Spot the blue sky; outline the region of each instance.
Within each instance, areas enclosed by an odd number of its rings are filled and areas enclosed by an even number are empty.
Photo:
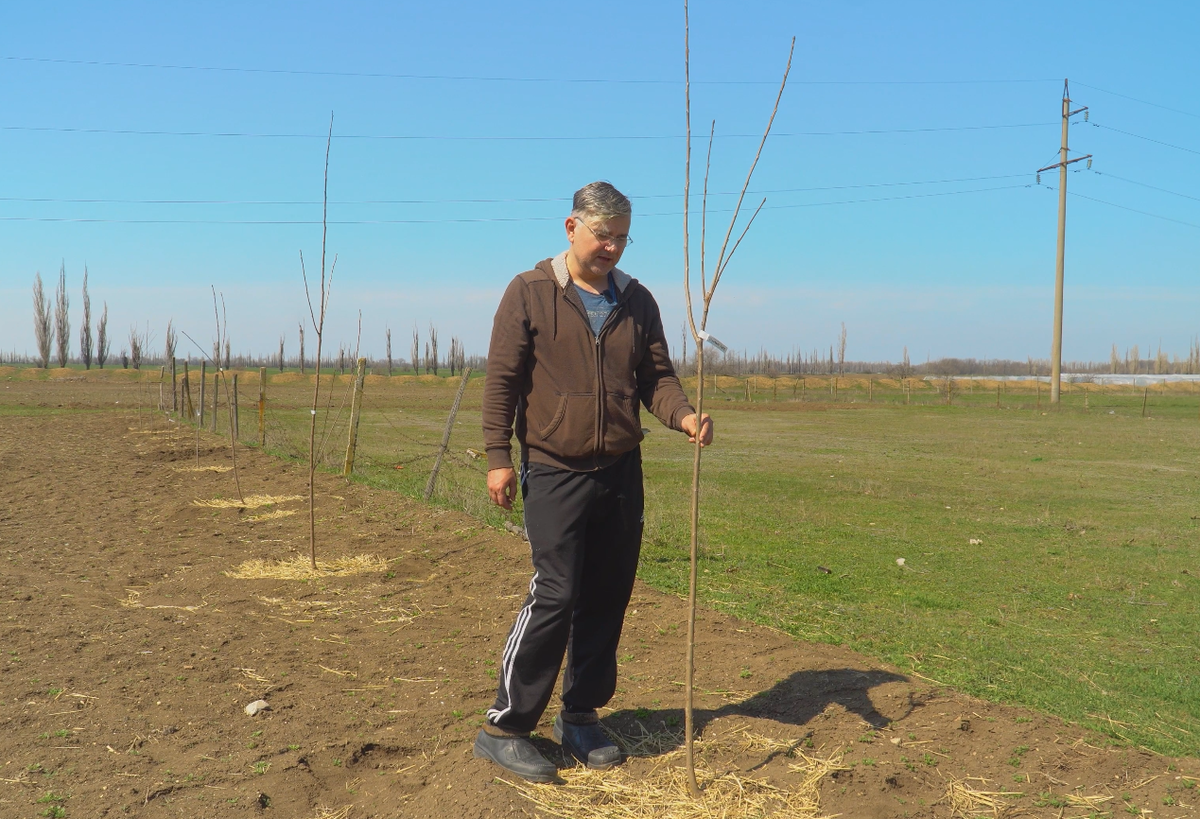
[[[284,335],[293,353],[298,322],[306,318],[299,258],[318,266],[323,138],[333,111],[328,249],[339,256],[325,344],[353,346],[360,309],[364,352],[383,355],[385,326],[393,328],[395,356],[406,356],[414,325],[461,337],[470,353],[485,353],[494,305],[510,277],[564,247],[562,221],[577,186],[605,177],[635,198],[634,241],[621,265],[656,293],[671,340],[683,325],[681,222],[683,167],[682,5],[677,3],[105,3],[46,3],[0,8],[0,350],[34,349],[29,292],[37,271],[50,286],[65,263],[76,328],[85,263],[95,312],[107,300],[115,335],[148,325],[157,350],[168,318],[205,345],[212,336],[211,286],[225,295],[234,350],[266,353]],[[1057,160],[1062,79],[1091,116],[1072,125],[1071,148],[1097,159],[1070,176],[1064,359],[1106,360],[1112,343],[1184,354],[1200,327],[1200,102],[1197,4],[1045,4],[699,2],[691,5],[694,134],[717,122],[710,189],[722,195],[739,188],[770,109],[792,34],[798,39],[790,84],[751,189],[768,200],[717,293],[708,328],[735,349],[826,350],[845,321],[851,360],[898,360],[901,356],[1048,357],[1050,343],[1057,209],[1056,172],[1034,185],[1036,169]],[[711,245],[719,239],[733,196],[715,195]],[[699,191],[704,139],[696,138],[693,190]]]

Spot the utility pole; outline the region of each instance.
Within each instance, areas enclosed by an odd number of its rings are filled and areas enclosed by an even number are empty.
[[[1051,357],[1051,405],[1057,405],[1059,401],[1061,374],[1062,330],[1065,249],[1067,165],[1087,159],[1087,168],[1091,167],[1092,154],[1068,160],[1068,136],[1069,120],[1071,116],[1083,112],[1087,120],[1087,106],[1071,111],[1069,94],[1068,81],[1064,80],[1060,158],[1059,163],[1038,169],[1038,183],[1042,172],[1059,168],[1059,204],[1053,337]]]

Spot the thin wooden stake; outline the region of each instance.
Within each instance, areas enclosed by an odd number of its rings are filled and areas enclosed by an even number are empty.
[[[204,426],[204,418],[206,398],[206,360],[201,360],[200,365],[199,392],[199,412],[197,426],[198,429]]]
[[[238,401],[238,374],[234,373],[232,377],[232,414],[234,434],[234,438],[240,438],[240,411]]]
[[[171,413],[178,413],[178,392],[176,374],[176,360],[173,355],[170,362],[171,374],[172,396]]]
[[[218,386],[221,375],[220,365],[214,362],[214,367],[218,368],[214,373],[214,380],[212,401],[211,422],[211,432],[217,433],[219,390]]]
[[[438,451],[433,468],[424,491],[424,501],[429,501],[433,494],[443,458],[448,448],[457,413],[471,372],[470,368],[464,368],[459,386],[448,417],[441,445]]]
[[[357,361],[356,377],[353,388],[347,447],[342,476],[349,477],[353,472],[362,400],[366,371],[366,358],[360,357]]]
[[[1141,415],[1146,418],[1147,412],[1147,408],[1149,388],[1148,385],[1145,389]]]

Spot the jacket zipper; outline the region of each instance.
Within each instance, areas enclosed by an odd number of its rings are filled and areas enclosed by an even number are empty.
[[[602,366],[602,338],[617,313],[625,304],[628,299],[627,294],[623,292],[602,326],[599,334],[593,333],[595,341],[595,352],[594,359],[595,363],[597,394],[596,399],[596,416],[594,432],[594,444],[593,455],[594,461],[597,465],[602,443],[603,412],[605,395]],[[574,310],[581,318],[591,332],[591,325],[585,311],[571,303]],[[570,303],[564,288],[563,294],[564,299]]]

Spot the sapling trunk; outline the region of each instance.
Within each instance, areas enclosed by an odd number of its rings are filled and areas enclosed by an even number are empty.
[[[318,309],[314,311],[301,252],[300,256],[307,301],[317,338],[313,399],[310,411],[309,464],[308,485],[309,507],[310,561],[313,571],[317,569],[315,527],[315,488],[316,450],[315,442],[317,410],[319,404],[320,378],[323,338],[323,328],[336,260],[336,255],[326,278],[326,259],[328,180],[329,158],[332,134],[333,118],[332,113],[327,141],[324,173],[320,293]]]
[[[691,524],[687,640],[685,682],[685,752],[689,790],[694,797],[702,795],[695,773],[694,744],[694,695],[695,639],[698,574],[698,546],[701,454],[703,445],[704,344],[711,339],[705,328],[713,296],[723,273],[765,202],[760,203],[731,248],[729,244],[740,213],[741,206],[775,118],[790,69],[795,42],[793,38],[781,85],[767,126],[742,188],[721,247],[710,284],[705,279],[705,253],[708,179],[715,125],[711,128],[704,179],[700,263],[703,307],[698,325],[693,308],[690,278],[690,244],[689,221],[691,138],[690,105],[690,63],[688,1],[684,0],[685,30],[685,122],[686,129],[683,231],[685,303],[688,323],[696,348],[697,395],[696,402],[696,427],[691,494]]]

